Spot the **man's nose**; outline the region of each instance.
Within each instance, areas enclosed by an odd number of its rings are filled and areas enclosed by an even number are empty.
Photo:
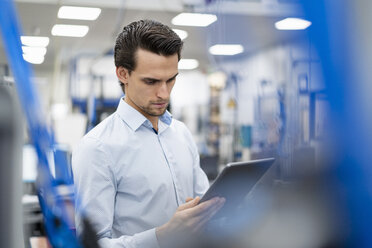
[[[157,97],[164,99],[168,99],[169,97],[169,91],[168,86],[166,82],[162,82],[157,90]]]

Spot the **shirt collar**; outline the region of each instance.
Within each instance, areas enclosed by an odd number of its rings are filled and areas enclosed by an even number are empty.
[[[149,126],[147,127],[152,128],[151,122],[144,116],[139,112],[123,100],[125,98],[121,98],[116,112],[117,112],[123,121],[125,122],[135,131],[142,125]],[[171,124],[172,120],[172,116],[167,110],[163,115],[159,117],[159,120],[166,124],[168,126]]]

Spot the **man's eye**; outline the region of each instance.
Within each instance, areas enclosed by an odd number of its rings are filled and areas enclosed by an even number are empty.
[[[156,81],[148,80],[150,81],[146,81],[144,82],[149,85],[153,85],[157,82]]]

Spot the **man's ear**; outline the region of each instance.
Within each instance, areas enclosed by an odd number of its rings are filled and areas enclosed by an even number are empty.
[[[125,84],[128,82],[129,75],[129,71],[125,68],[120,66],[116,68],[116,74],[119,80],[120,81]]]

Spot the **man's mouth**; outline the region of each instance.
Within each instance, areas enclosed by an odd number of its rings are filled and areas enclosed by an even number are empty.
[[[153,105],[157,108],[162,108],[166,107],[168,103],[166,102],[161,102],[159,103],[152,103],[152,105]]]

